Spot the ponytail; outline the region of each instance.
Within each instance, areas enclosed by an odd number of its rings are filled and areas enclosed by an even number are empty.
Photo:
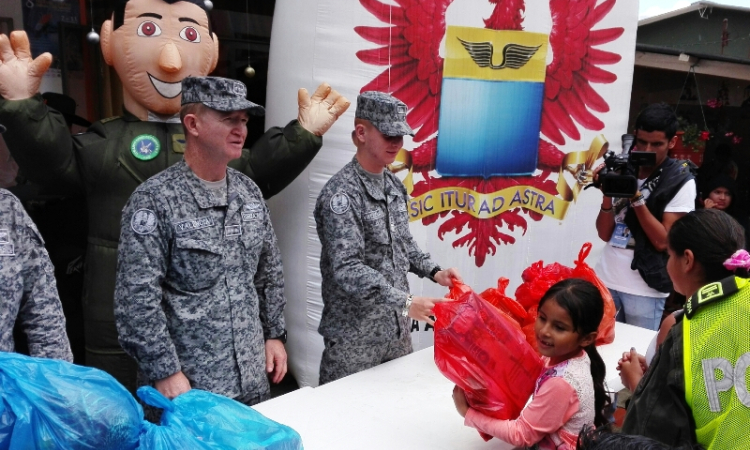
[[[590,367],[594,390],[594,396],[595,414],[594,423],[596,427],[600,427],[609,423],[603,411],[611,405],[611,400],[605,388],[604,383],[606,372],[606,367],[601,357],[596,348],[594,342],[592,344],[584,348],[589,357],[591,363]]]

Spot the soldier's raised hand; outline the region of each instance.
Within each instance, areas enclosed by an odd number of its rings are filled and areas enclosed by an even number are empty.
[[[333,124],[338,118],[342,114],[347,110],[351,102],[335,90],[327,83],[322,83],[316,90],[311,98],[306,88],[301,88],[298,92],[298,103],[299,107],[298,120],[301,126],[315,135],[322,136]]]
[[[7,100],[20,100],[32,97],[38,92],[43,76],[50,66],[53,59],[52,55],[46,52],[34,59],[32,57],[28,37],[24,31],[12,31],[9,37],[0,33],[0,95]]]

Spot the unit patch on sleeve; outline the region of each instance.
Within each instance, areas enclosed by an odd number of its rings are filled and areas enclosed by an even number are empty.
[[[350,200],[346,193],[337,192],[337,193],[333,195],[330,201],[330,207],[332,211],[336,214],[343,214],[349,210],[350,204]]]
[[[143,235],[150,234],[156,229],[157,225],[156,216],[154,212],[148,209],[141,209],[136,211],[131,220],[131,227],[135,233]]]

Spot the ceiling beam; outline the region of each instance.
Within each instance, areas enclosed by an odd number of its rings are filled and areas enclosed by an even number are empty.
[[[696,73],[721,77],[750,81],[750,66],[742,64],[720,61],[714,61],[696,58],[691,56],[688,61],[681,61],[679,56],[637,51],[635,55],[635,66],[653,68],[683,72],[688,72],[692,64]]]

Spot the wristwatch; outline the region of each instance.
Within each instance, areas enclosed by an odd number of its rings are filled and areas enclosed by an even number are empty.
[[[442,268],[438,265],[433,268],[429,274],[428,277],[431,281],[436,282],[436,281],[434,278],[434,277],[438,272],[442,270]]]
[[[284,344],[286,344],[287,340],[287,330],[285,329],[281,335],[277,337],[273,337],[266,339],[269,340],[279,340]]]

